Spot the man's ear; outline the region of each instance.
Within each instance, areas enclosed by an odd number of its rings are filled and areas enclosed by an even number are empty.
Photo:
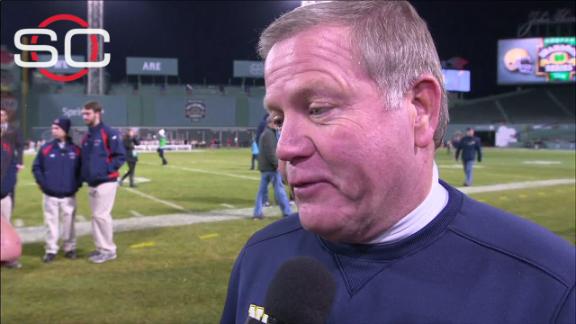
[[[415,111],[414,126],[414,143],[416,147],[423,148],[434,142],[433,136],[438,126],[441,107],[442,90],[437,80],[431,75],[422,75],[417,80],[412,87],[410,92],[410,103]]]

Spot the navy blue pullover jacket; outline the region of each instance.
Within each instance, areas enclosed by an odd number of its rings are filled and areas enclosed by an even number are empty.
[[[33,164],[32,171],[36,181],[40,187],[43,193],[49,196],[60,198],[69,197],[73,196],[81,186],[81,155],[80,148],[74,144],[69,140],[66,141],[64,148],[59,147],[59,140],[54,140],[42,146],[38,152]]]
[[[245,323],[250,306],[264,306],[267,290],[276,272],[284,262],[296,256],[309,256],[323,263],[336,282],[337,288],[327,323],[359,324],[388,323],[502,323],[520,324],[551,323],[575,324],[575,252],[574,245],[531,222],[471,199],[455,189],[441,182],[450,194],[448,204],[434,220],[418,232],[398,242],[372,245],[334,243],[325,240],[302,228],[297,215],[284,218],[256,233],[247,243],[236,260],[230,279],[228,293],[221,323]]]
[[[3,137],[0,146],[1,151],[0,162],[0,199],[4,198],[8,195],[13,192],[16,184],[17,176],[17,166],[18,160],[16,155],[17,151],[15,147],[8,141],[5,141]]]
[[[462,150],[462,161],[472,161],[477,158],[478,162],[481,162],[482,158],[481,145],[481,139],[477,137],[469,136],[464,136],[460,141],[457,148],[455,158],[458,159],[460,153]],[[478,154],[476,157],[476,153]]]
[[[125,150],[119,132],[101,123],[94,127],[90,127],[82,142],[81,154],[82,158],[82,178],[89,186],[94,187],[106,182],[112,182],[116,181],[119,175],[118,171],[125,161]]]

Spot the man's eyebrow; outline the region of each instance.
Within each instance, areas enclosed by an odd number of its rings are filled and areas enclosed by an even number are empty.
[[[325,96],[330,96],[338,98],[342,98],[345,96],[346,90],[338,84],[327,85],[325,81],[319,80],[314,80],[302,86],[297,88],[290,96],[291,96],[290,100],[300,100],[311,97],[316,95]],[[272,111],[277,111],[282,110],[275,106],[274,101],[270,102],[269,97],[265,96],[263,99],[263,105],[267,110]]]

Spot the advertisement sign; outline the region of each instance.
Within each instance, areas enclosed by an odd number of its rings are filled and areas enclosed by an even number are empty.
[[[174,58],[162,58],[140,57],[127,57],[126,62],[126,75],[147,75],[170,76],[178,76],[178,59]]]
[[[38,96],[39,107],[42,108],[37,110],[37,114],[38,126],[50,126],[53,120],[62,116],[70,118],[73,126],[84,126],[82,115],[82,108],[85,103],[92,100],[99,101],[103,108],[103,119],[106,124],[113,126],[126,126],[127,122],[127,105],[125,96],[94,96],[74,95],[52,94]]]
[[[264,78],[264,66],[263,62],[259,61],[247,61],[235,60],[233,63],[233,73],[234,77],[243,78]]]
[[[507,39],[498,41],[498,62],[497,66],[498,84],[503,85],[557,83],[575,82],[576,64],[576,57],[575,53],[576,37],[549,37],[546,38]]]

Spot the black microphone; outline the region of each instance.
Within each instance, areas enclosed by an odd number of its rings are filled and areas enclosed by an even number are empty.
[[[263,317],[259,319],[249,318],[247,323],[289,324],[324,324],[329,314],[336,292],[336,284],[330,272],[318,261],[309,257],[296,257],[282,264],[269,285],[266,296]]]

